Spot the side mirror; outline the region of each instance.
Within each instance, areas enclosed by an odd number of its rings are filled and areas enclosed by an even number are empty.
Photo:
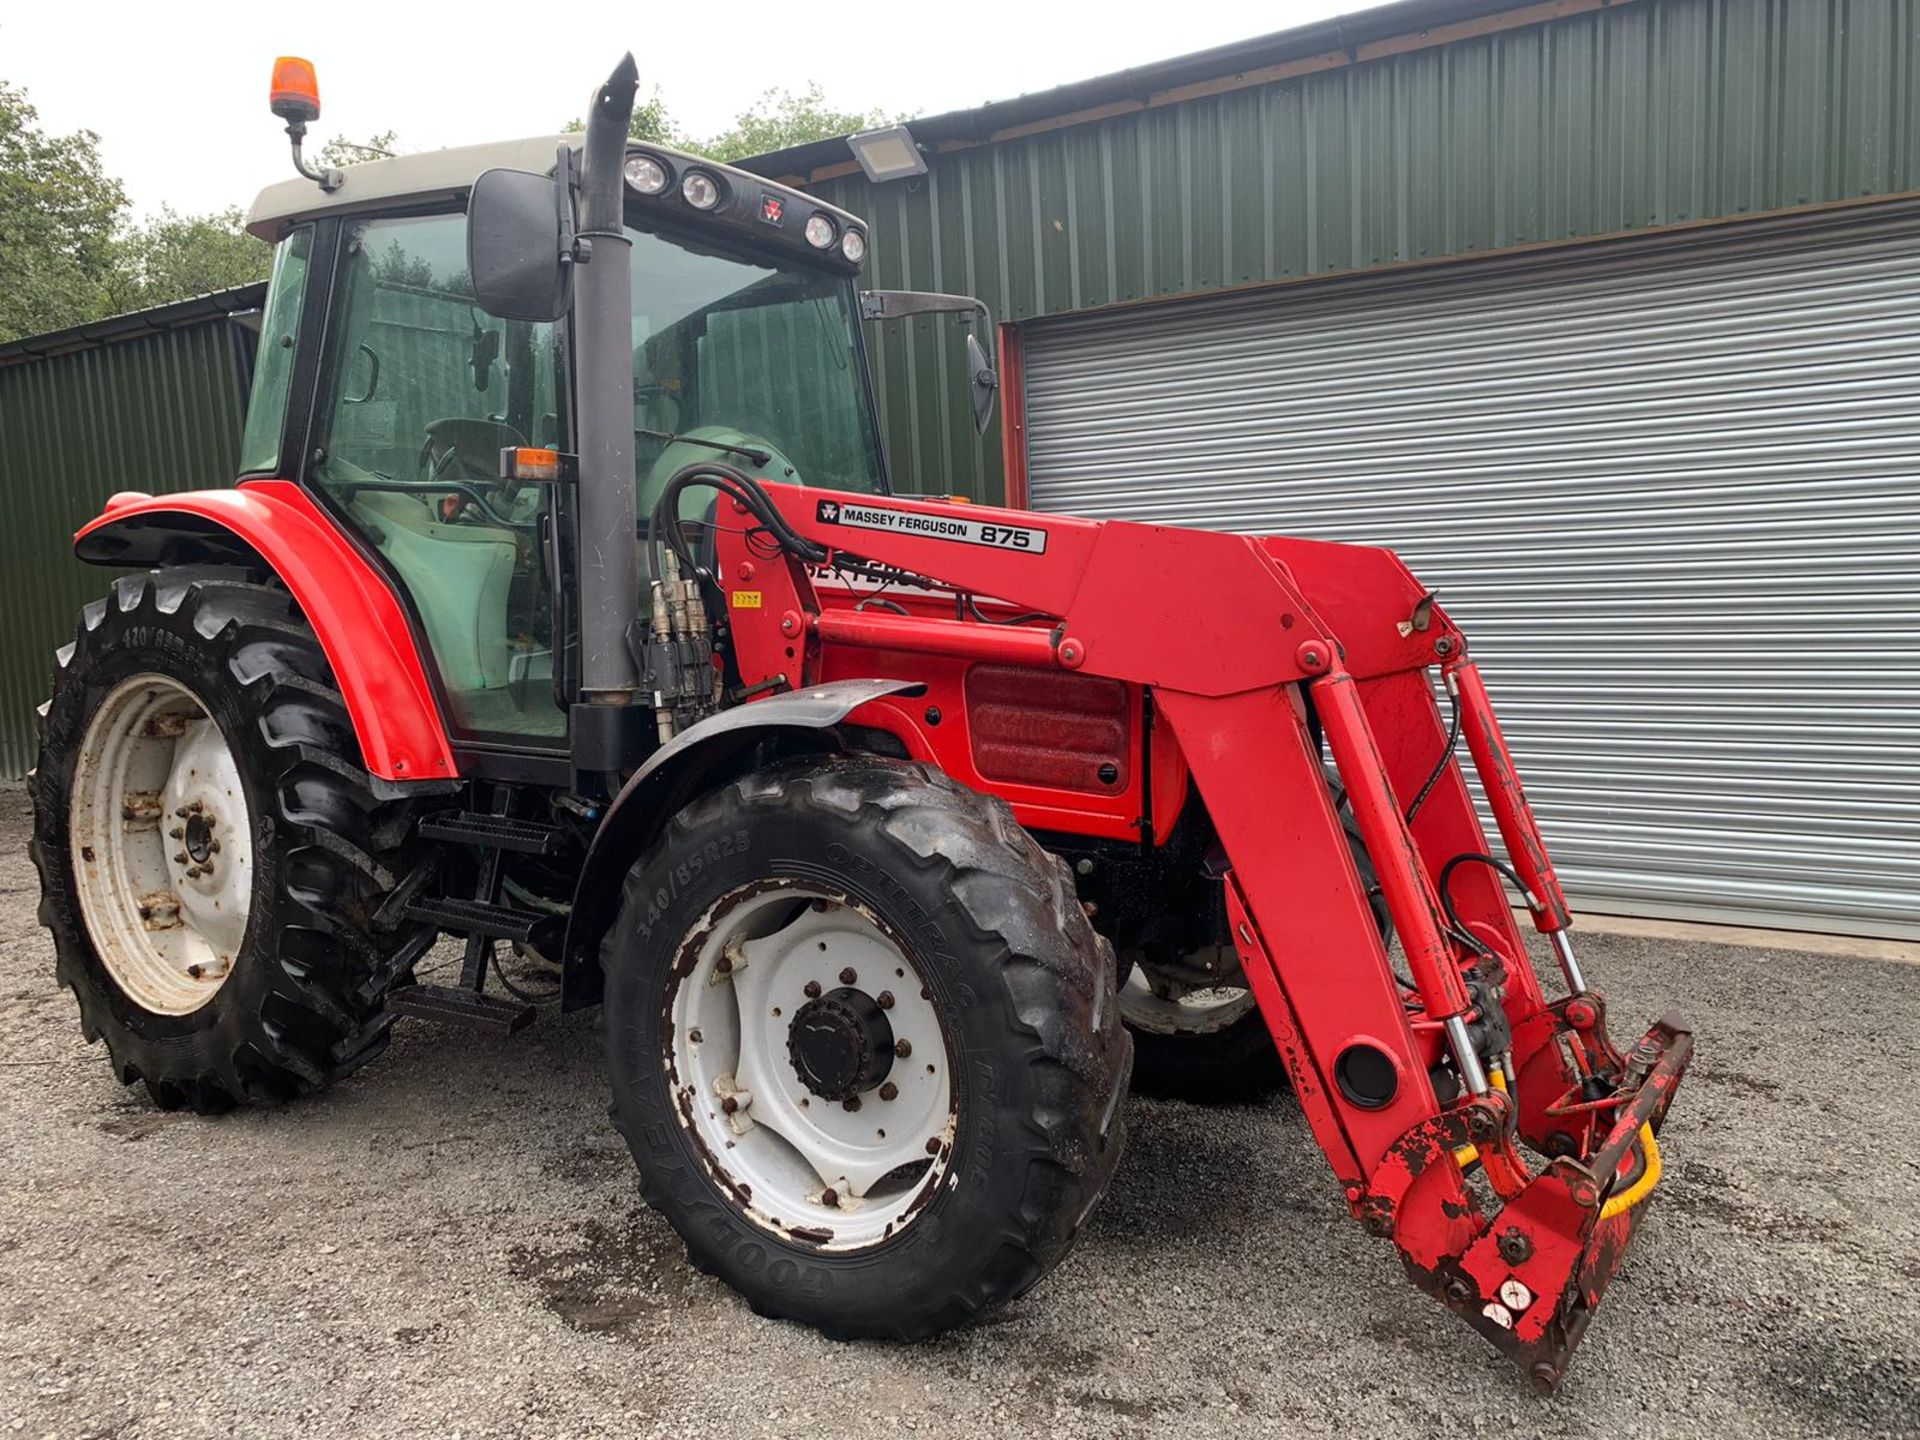
[[[564,315],[571,305],[574,255],[572,208],[564,171],[560,178],[495,168],[477,177],[467,207],[468,268],[477,304],[487,313],[501,318],[549,324]]]
[[[867,291],[860,293],[861,317],[868,321],[894,319],[920,314],[952,314],[966,318],[973,327],[967,334],[966,345],[971,406],[976,430],[983,435],[991,419],[998,383],[993,365],[977,334],[982,328],[990,337],[995,331],[989,307],[974,297],[931,292]]]
[[[971,331],[966,339],[972,413],[977,434],[984,434],[992,417],[998,382],[997,375],[977,337]]]
[[[476,323],[473,330],[469,362],[476,391],[483,393],[489,389],[492,377],[492,366],[499,356],[501,339],[499,331],[484,329]]]

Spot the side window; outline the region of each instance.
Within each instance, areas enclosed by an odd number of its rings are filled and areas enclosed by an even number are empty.
[[[312,228],[301,228],[280,241],[274,255],[267,302],[262,321],[250,399],[241,444],[239,473],[264,474],[278,470],[294,357],[313,240]]]
[[[548,492],[499,480],[499,452],[505,447],[555,440],[553,327],[496,319],[472,304],[462,215],[364,222],[348,236],[322,368],[320,458],[313,479],[390,563],[415,602],[458,727],[472,733],[559,738],[566,722],[552,695],[552,616],[540,534]]]

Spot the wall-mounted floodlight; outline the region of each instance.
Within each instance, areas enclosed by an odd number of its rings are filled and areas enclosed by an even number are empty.
[[[928,169],[925,159],[905,125],[896,125],[854,135],[847,140],[850,148],[869,181],[877,183],[925,175]]]

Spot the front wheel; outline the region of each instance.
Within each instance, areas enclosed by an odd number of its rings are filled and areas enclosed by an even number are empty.
[[[684,809],[628,877],[618,918],[602,949],[615,1121],[633,1149],[647,1200],[677,1227],[695,1263],[739,1290],[759,1313],[806,1322],[835,1337],[923,1338],[1020,1295],[1065,1255],[1117,1164],[1130,1049],[1115,1003],[1111,951],[1088,925],[1064,868],[1026,836],[1003,804],[965,789],[926,767],[871,757],[790,761],[715,791]]]

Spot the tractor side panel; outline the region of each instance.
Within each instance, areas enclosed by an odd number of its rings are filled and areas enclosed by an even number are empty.
[[[888,732],[898,738],[910,758],[931,763],[961,783],[1006,800],[1027,828],[1122,840],[1139,840],[1147,803],[1143,765],[1143,702],[1140,687],[1100,678],[917,651],[826,644],[821,650],[820,679],[831,681],[881,676],[918,681],[927,691],[913,700],[895,696],[864,705],[851,716],[851,723]]]
[[[75,535],[75,554],[85,562],[117,566],[181,563],[183,537],[194,537],[197,550],[218,552],[206,543],[210,533],[226,532],[259,557],[288,588],[315,631],[344,698],[369,773],[381,779],[399,782],[452,779],[458,773],[409,618],[383,578],[308,495],[288,481],[250,481],[235,489],[152,496],[129,492],[110,499],[105,511]]]

